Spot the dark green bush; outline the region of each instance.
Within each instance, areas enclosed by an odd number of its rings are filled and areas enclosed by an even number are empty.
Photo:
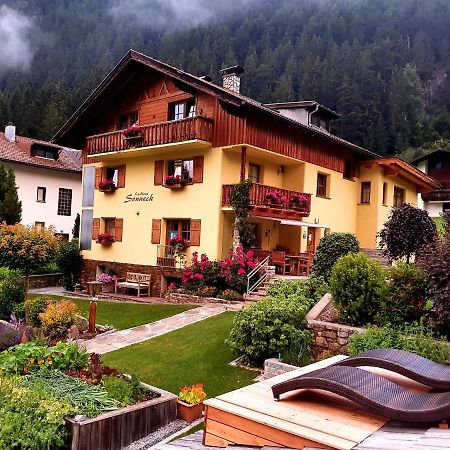
[[[433,340],[431,331],[416,325],[407,327],[403,329],[386,326],[384,327],[369,327],[364,333],[356,333],[350,337],[347,351],[351,357],[365,351],[382,348],[393,348],[402,350],[412,352],[439,363],[446,363],[450,350],[447,342]]]
[[[53,301],[51,298],[43,296],[31,296],[27,298],[24,304],[25,314],[26,320],[28,324],[33,327],[39,327],[41,324],[39,318],[39,314],[43,313],[49,303]]]
[[[311,341],[311,334],[306,328],[305,316],[309,309],[309,305],[287,299],[268,297],[238,312],[234,320],[230,336],[226,342],[237,356],[243,356],[246,362],[260,366],[266,358],[275,357],[294,344],[304,343],[307,350]]]
[[[333,300],[343,322],[352,325],[360,326],[372,323],[379,309],[386,292],[386,286],[385,275],[380,262],[371,259],[366,255],[362,253],[350,254],[339,259],[333,268],[332,275],[330,280],[331,292]]]
[[[13,313],[20,318],[24,318],[24,312],[23,308],[26,292],[26,284],[19,270],[11,270],[5,267],[0,267],[0,320],[8,320]]]
[[[377,315],[377,322],[381,324],[389,323],[401,325],[405,323],[410,323],[418,321],[423,317],[426,310],[427,296],[427,281],[425,275],[421,269],[414,264],[408,264],[400,260],[396,265],[390,268],[387,272],[387,288],[386,295],[382,298],[380,311]]]
[[[312,271],[317,276],[321,276],[327,279],[331,276],[332,269],[337,260],[341,257],[351,253],[355,253],[359,252],[359,243],[355,235],[348,233],[335,232],[324,236],[320,241],[314,257]]]
[[[74,239],[74,240],[60,243],[57,250],[55,261],[59,269],[63,275],[63,281],[65,289],[72,292],[76,283],[78,283],[80,276],[82,264],[82,257],[79,248],[78,240]]]

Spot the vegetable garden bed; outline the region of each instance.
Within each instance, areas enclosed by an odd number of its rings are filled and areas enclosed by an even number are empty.
[[[93,418],[78,417],[66,419],[66,423],[72,434],[71,450],[119,450],[142,438],[175,420],[177,407],[177,396],[168,392],[146,384],[141,383],[142,387],[155,393],[159,396],[151,400],[145,401],[113,411],[105,413]]]

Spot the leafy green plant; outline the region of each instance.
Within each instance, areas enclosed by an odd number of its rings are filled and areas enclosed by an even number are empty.
[[[81,349],[75,344],[70,344],[59,342],[53,347],[49,347],[33,341],[31,342],[17,345],[1,353],[0,354],[0,375],[9,374],[25,374],[33,370],[45,367],[50,367],[64,371],[68,370],[84,368],[87,366],[89,356],[87,352]]]
[[[351,253],[355,253],[359,252],[359,243],[355,235],[348,233],[335,232],[325,235],[320,241],[314,256],[312,271],[314,275],[323,277],[327,280],[331,275],[332,269],[337,260],[341,257]]]
[[[132,377],[129,381],[116,376],[108,376],[102,378],[102,385],[107,392],[110,398],[120,403],[120,405],[125,406],[139,402],[145,399],[145,392],[140,385],[139,381],[136,377]]]
[[[391,260],[397,260],[406,257],[406,261],[409,263],[412,256],[418,252],[426,245],[432,242],[437,232],[436,224],[429,216],[427,211],[413,206],[409,204],[404,204],[392,210],[388,219],[381,230],[378,234],[379,240],[379,245],[385,255]]]
[[[191,386],[187,386],[181,387],[178,396],[179,399],[184,402],[190,404],[197,404],[201,402],[206,398],[206,394],[204,391],[204,385],[199,383]]]
[[[24,316],[23,305],[25,299],[26,287],[25,281],[23,280],[21,272],[17,270],[11,270],[6,267],[0,267],[0,320],[8,320],[12,313],[21,318]]]
[[[332,275],[330,280],[331,292],[334,303],[340,314],[340,317],[345,323],[358,326],[372,323],[379,309],[386,292],[386,286],[385,275],[380,262],[371,259],[366,255],[362,253],[349,254],[340,258],[333,268]]]
[[[39,319],[39,316],[53,300],[49,297],[41,296],[37,296],[33,297],[28,297],[24,304],[25,314],[26,320],[29,325],[33,327],[38,327],[42,324]]]
[[[400,325],[417,321],[423,317],[426,311],[427,297],[427,281],[425,275],[421,269],[413,264],[408,264],[402,261],[399,261],[387,271],[387,286],[386,295],[381,299],[380,310],[376,318],[377,322],[381,324],[388,323]]]
[[[355,333],[350,337],[347,351],[351,357],[365,351],[382,348],[392,348],[412,352],[439,363],[443,363],[447,361],[449,354],[449,343],[433,339],[431,331],[419,325],[411,325],[403,328],[386,326],[382,327],[370,327],[362,333]]]
[[[294,342],[303,342],[306,349],[311,341],[311,334],[306,328],[305,316],[309,309],[309,304],[281,298],[267,297],[238,312],[234,320],[230,335],[226,343],[237,356],[243,356],[245,361],[252,364],[261,365],[266,358],[277,356]]]

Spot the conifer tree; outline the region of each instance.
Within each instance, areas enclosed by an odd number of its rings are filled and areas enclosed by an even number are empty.
[[[18,197],[18,193],[14,173],[11,169],[6,169],[4,165],[0,163],[0,223],[5,222],[10,225],[20,222],[22,214],[22,204]]]

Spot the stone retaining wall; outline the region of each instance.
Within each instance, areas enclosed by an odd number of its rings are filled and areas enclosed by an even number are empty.
[[[171,293],[166,293],[165,298],[168,303],[185,304],[201,304],[218,303],[222,303],[226,304],[235,303],[241,304],[243,302],[236,302],[228,301],[223,299],[211,297],[203,297],[190,294],[185,294],[177,292],[169,292]]]
[[[330,356],[341,354],[346,354],[349,338],[353,333],[366,331],[365,329],[341,324],[309,319],[307,327],[314,333],[313,343],[311,348],[313,356],[315,356],[325,353]]]
[[[62,274],[60,273],[55,273],[51,274],[29,275],[29,289],[37,288],[41,288],[61,286],[61,282]]]

